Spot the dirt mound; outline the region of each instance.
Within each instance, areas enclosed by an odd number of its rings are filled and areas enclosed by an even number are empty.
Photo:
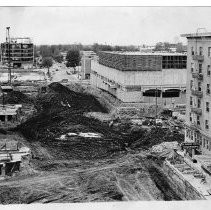
[[[48,92],[45,94],[40,94],[37,98],[35,102],[35,105],[39,112],[40,111],[48,112],[52,113],[56,111],[57,112],[60,110],[67,110],[67,109],[71,112],[76,111],[74,112],[81,113],[93,111],[98,112],[107,112],[107,109],[100,104],[92,95],[81,93],[75,92],[64,86],[59,83],[54,82],[56,83],[51,83],[49,86]]]
[[[57,92],[64,94],[71,94],[75,96],[78,96],[78,93],[75,92],[66,87],[59,83],[55,82],[53,83],[52,83],[47,87],[51,88],[49,89],[54,91]]]
[[[38,141],[42,142],[43,146],[47,148],[55,158],[68,159],[68,158],[85,159],[102,158],[110,155],[115,151],[124,150],[124,142],[126,138],[122,138],[120,132],[117,132],[109,128],[109,126],[102,123],[97,120],[88,118],[84,116],[84,112],[106,112],[107,110],[91,95],[75,92],[58,83],[52,83],[49,87],[47,94],[41,94],[35,101],[35,105],[38,111],[36,115],[19,126],[18,129],[31,141]],[[61,141],[56,139],[62,134],[65,134],[69,132],[96,132],[103,135],[103,139],[87,138],[79,137],[75,138],[71,138],[67,141]]]
[[[162,143],[164,141],[173,141],[181,139],[183,140],[183,136],[169,132],[160,128],[155,128],[150,131],[146,131],[142,129],[132,129],[130,124],[121,122],[117,128],[114,126],[109,128],[108,124],[104,123],[92,118],[88,118],[83,114],[90,111],[99,112],[105,112],[105,109],[93,96],[82,93],[78,93],[71,90],[58,83],[52,83],[49,87],[48,93],[39,95],[35,102],[39,112],[34,116],[18,127],[23,134],[32,142],[41,142],[42,146],[47,149],[52,156],[57,159],[84,159],[93,160],[98,158],[101,159],[108,157],[114,156],[120,152],[126,151],[128,147],[135,150],[140,148],[147,149],[156,144]],[[72,137],[63,140],[58,138],[68,133],[79,133],[81,132],[90,132],[102,134],[102,138],[95,139],[97,138]]]
[[[7,104],[32,104],[33,102],[33,100],[23,93],[19,91],[14,91],[10,92],[4,95],[4,103]],[[2,100],[2,97],[1,98]]]
[[[83,93],[86,92],[87,86],[87,85],[80,84],[73,82],[69,83],[65,86],[67,87],[71,90],[75,92]]]

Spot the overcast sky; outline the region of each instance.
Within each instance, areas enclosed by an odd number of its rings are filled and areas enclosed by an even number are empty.
[[[185,33],[196,32],[197,28],[205,27],[207,31],[211,31],[211,26],[210,22],[211,18],[211,7],[0,7],[0,40],[1,42],[5,40],[5,28],[10,25],[11,29],[11,36],[28,36],[33,38],[35,44],[68,44],[78,42],[85,44],[91,44],[95,42],[117,45],[128,45],[133,44],[137,45],[144,44],[154,44],[160,41],[176,42],[177,40],[185,41],[185,39],[180,38],[180,34]]]

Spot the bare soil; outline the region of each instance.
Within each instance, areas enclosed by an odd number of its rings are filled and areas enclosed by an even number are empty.
[[[93,96],[88,94],[75,92],[57,83],[53,83],[46,94],[41,94],[34,100],[34,105],[37,109],[37,113],[14,131],[15,135],[20,137],[19,141],[31,148],[32,153],[32,157],[28,166],[30,173],[23,173],[0,182],[0,201],[2,204],[17,203],[36,203],[65,202],[88,202],[111,201],[140,200],[181,200],[169,186],[157,163],[151,159],[147,158],[147,154],[146,149],[153,145],[167,139],[174,140],[176,134],[166,132],[159,128],[155,128],[150,136],[150,131],[139,129],[132,129],[131,125],[126,122],[117,127],[111,128],[107,124],[94,119],[85,117],[83,113],[90,112],[101,112],[106,113],[107,109],[100,104]],[[59,140],[58,137],[69,132],[79,133],[82,132],[94,132],[102,134],[102,138],[69,137],[64,140]]]

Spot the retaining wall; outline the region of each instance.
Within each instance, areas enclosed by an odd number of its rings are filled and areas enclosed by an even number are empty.
[[[184,178],[180,171],[175,168],[166,160],[165,162],[164,160],[163,169],[165,174],[166,174],[170,185],[180,197],[184,200],[206,200],[206,198],[194,187]]]

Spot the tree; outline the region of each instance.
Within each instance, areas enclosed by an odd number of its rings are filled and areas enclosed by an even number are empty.
[[[53,61],[51,57],[44,57],[42,60],[42,66],[48,68],[48,75],[50,75],[49,68],[53,65]]]
[[[157,42],[154,50],[157,51],[162,51],[164,47],[162,42],[158,42],[158,44]]]
[[[59,63],[62,63],[63,59],[63,56],[60,54],[56,54],[58,55],[53,56],[54,60]]]
[[[154,50],[157,51],[170,51],[171,44],[168,42],[158,42],[156,45]]]
[[[169,42],[165,42],[163,43],[164,47],[165,52],[166,51],[170,51],[171,44]]]
[[[185,51],[186,51],[186,46],[185,46],[181,43],[177,43],[176,46],[176,52],[181,53]]]
[[[94,43],[92,46],[92,50],[96,53],[100,52],[99,51],[100,46],[99,45],[98,43]]]
[[[122,49],[122,47],[117,45],[115,46],[114,47],[114,51],[121,51]]]
[[[66,59],[67,61],[66,66],[69,67],[74,67],[74,68],[79,65],[80,59],[80,54],[79,50],[70,50],[67,52]]]
[[[51,56],[51,50],[49,46],[47,45],[41,45],[40,48],[40,55],[43,57],[47,57]]]

